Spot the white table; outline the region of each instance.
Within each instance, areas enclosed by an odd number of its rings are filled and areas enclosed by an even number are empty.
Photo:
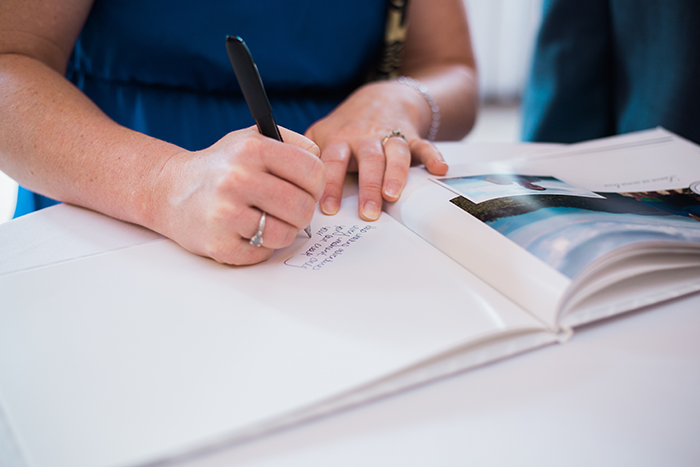
[[[179,465],[198,466],[355,466],[359,465],[444,466],[481,465],[497,466],[526,465],[549,466],[700,465],[700,295],[695,295],[578,329],[568,344],[546,347],[286,431],[261,438],[206,458]],[[154,233],[72,206],[58,206],[0,225],[0,274],[137,244],[157,237]],[[470,152],[492,151],[487,147],[470,147]]]

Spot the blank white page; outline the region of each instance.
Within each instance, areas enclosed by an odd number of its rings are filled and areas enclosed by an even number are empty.
[[[318,213],[312,223],[313,239],[298,238],[291,247],[276,252],[268,262],[250,267],[229,267],[192,254],[166,240],[0,277],[3,305],[0,315],[0,400],[16,441],[30,465],[60,467],[133,465],[230,437],[240,430],[395,372],[465,343],[518,330],[543,328],[537,321],[388,216],[368,225],[356,216],[356,198],[346,198],[342,212],[329,218]]]

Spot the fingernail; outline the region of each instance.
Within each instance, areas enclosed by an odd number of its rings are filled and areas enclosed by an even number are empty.
[[[436,166],[433,170],[439,173],[442,172],[446,173],[449,168],[448,164],[440,157],[434,160]]]
[[[375,220],[379,218],[380,213],[381,209],[379,205],[373,201],[368,201],[363,205],[362,213],[363,217],[367,220]]]
[[[337,213],[339,209],[339,204],[336,198],[331,197],[327,197],[322,201],[321,205],[321,209],[323,213],[329,215],[333,215]]]
[[[385,196],[390,197],[388,198],[394,199],[399,198],[400,194],[401,187],[399,183],[395,181],[389,181],[386,185],[384,191]]]

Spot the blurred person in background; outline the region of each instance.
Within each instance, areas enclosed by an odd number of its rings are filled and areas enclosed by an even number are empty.
[[[531,77],[523,102],[523,141],[533,141],[571,143],[660,126],[700,144],[700,2],[696,0],[544,0],[543,19],[536,45]]]

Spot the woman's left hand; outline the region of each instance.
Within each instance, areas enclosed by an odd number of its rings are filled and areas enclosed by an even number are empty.
[[[431,122],[424,117],[431,115],[430,106],[420,92],[404,84],[393,81],[386,81],[367,84],[359,88],[331,113],[311,126],[305,134],[321,148],[321,158],[326,168],[326,187],[320,201],[321,211],[332,216],[339,210],[345,176],[347,172],[357,171],[359,175],[359,214],[364,220],[373,221],[379,218],[384,200],[392,202],[399,198],[405,185],[409,167],[416,164],[424,164],[428,171],[435,175],[444,175],[448,168],[441,155],[432,143],[422,138],[428,131]],[[398,136],[386,137],[398,129],[405,139]]]

